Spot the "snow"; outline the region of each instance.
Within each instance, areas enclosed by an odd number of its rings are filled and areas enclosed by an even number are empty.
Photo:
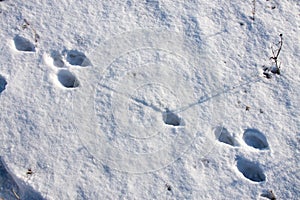
[[[293,0],[221,1],[217,0],[181,1],[175,0],[79,1],[71,0],[15,1],[5,0],[0,2],[1,33],[0,38],[0,128],[0,199],[212,199],[298,199],[300,195],[299,145],[300,141],[300,67],[300,8],[299,1]],[[280,64],[280,75],[267,70],[269,79],[264,74],[264,68],[272,69],[276,66],[274,56],[278,48],[282,33],[282,48],[277,59]]]

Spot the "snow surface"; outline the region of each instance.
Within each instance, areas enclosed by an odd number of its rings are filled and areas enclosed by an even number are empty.
[[[47,0],[36,1],[32,0],[20,1],[5,0],[0,2],[1,33],[0,38],[0,127],[0,199],[276,199],[300,199],[300,109],[300,4],[298,0],[284,0],[230,1],[212,0],[208,1],[150,0],[141,1],[133,0],[122,1],[70,0],[65,1]],[[280,63],[280,75],[267,71],[269,78],[262,74],[266,68],[271,69],[275,67],[272,50],[275,54],[282,33],[282,48],[277,59]]]

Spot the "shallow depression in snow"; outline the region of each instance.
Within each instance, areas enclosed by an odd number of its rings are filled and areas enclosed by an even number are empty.
[[[65,87],[68,88],[75,88],[79,86],[79,81],[75,76],[74,74],[67,70],[60,70],[57,75],[58,77],[59,82]]]
[[[68,62],[72,65],[76,65],[78,66],[85,67],[91,65],[91,63],[89,59],[87,58],[85,54],[76,50],[69,50],[71,51],[67,51],[67,58],[66,58]]]
[[[52,51],[51,54],[51,56],[53,60],[53,64],[55,67],[62,68],[65,66],[64,62],[62,58],[62,55],[57,51]]]
[[[182,120],[178,115],[171,111],[170,111],[167,107],[165,112],[163,112],[162,116],[163,114],[163,120],[165,124],[175,126],[180,126],[182,121]]]
[[[35,47],[33,43],[32,43],[27,39],[21,36],[17,35],[14,37],[14,41],[16,49],[20,51],[34,52],[35,51]]]
[[[248,129],[244,132],[243,137],[243,138],[246,144],[253,147],[261,150],[264,149],[268,148],[268,146],[269,146],[266,138],[264,134],[259,131],[255,129]]]
[[[225,127],[219,126],[220,127],[216,127],[214,131],[216,137],[220,142],[233,146],[237,146],[237,143],[233,135],[230,133],[229,132]]]
[[[255,163],[242,157],[237,157],[237,167],[240,172],[248,179],[255,182],[262,182],[266,180],[266,177],[263,171],[259,165],[258,163]]]

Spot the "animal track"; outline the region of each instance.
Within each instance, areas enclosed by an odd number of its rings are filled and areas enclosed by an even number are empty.
[[[0,75],[0,95],[6,88],[7,82],[5,78],[4,77]]]
[[[266,177],[259,165],[259,164],[253,162],[246,159],[242,157],[237,157],[237,167],[240,172],[248,179],[255,182],[262,182],[266,180]]]
[[[214,132],[216,137],[219,141],[232,146],[238,146],[238,144],[234,137],[233,135],[232,137],[232,134],[228,132],[228,130],[224,127],[219,126],[219,127],[216,128]]]
[[[265,149],[269,147],[267,140],[263,133],[255,129],[248,129],[244,131],[243,138],[246,144],[260,150]]]
[[[52,63],[55,67],[60,68],[69,68],[70,66],[65,64],[65,60],[66,61],[71,65],[73,65],[85,67],[91,65],[91,63],[89,59],[82,53],[76,50],[72,50],[68,51],[69,50],[63,50],[61,54],[59,51],[53,50],[50,55],[52,59],[50,59],[50,63],[46,57],[46,62],[48,62],[52,67]],[[59,69],[57,73],[57,78],[61,85],[67,88],[74,88],[79,87],[80,83],[76,76],[68,70],[66,69]]]
[[[53,51],[51,54],[51,56],[53,60],[53,65],[59,68],[63,68],[65,65],[63,59],[61,55],[58,51]]]
[[[65,70],[60,70],[57,75],[58,77],[59,82],[65,87],[68,88],[75,88],[79,86],[79,82],[75,75],[70,72],[71,71]]]
[[[163,120],[165,124],[175,126],[180,126],[181,122],[181,119],[176,114],[172,112],[168,109],[167,108],[165,112],[163,112]]]
[[[27,39],[21,36],[17,35],[14,37],[14,41],[16,49],[20,51],[24,51],[33,52],[35,51],[35,47],[33,43],[32,43]]]
[[[91,63],[89,59],[85,56],[85,54],[76,50],[69,50],[71,51],[67,51],[67,58],[66,58],[68,62],[72,65],[76,65],[78,66],[85,67],[91,65]]]

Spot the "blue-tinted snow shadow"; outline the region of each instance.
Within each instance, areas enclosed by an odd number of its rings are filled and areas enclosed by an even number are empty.
[[[203,39],[201,37],[201,30],[198,21],[195,17],[191,16],[187,16],[189,17],[182,17],[181,21],[182,21],[184,28],[184,32],[185,36],[193,41],[197,46],[201,48],[203,44]]]
[[[159,1],[155,0],[146,0],[145,5],[146,8],[149,13],[151,13],[156,20],[163,25],[167,27],[170,27],[171,22],[169,18],[168,12],[166,10],[163,5],[161,5]],[[128,6],[128,3],[127,4]]]
[[[0,95],[6,88],[7,82],[5,78],[4,77],[0,75]]]
[[[7,199],[12,199],[33,200],[42,200],[44,199],[41,194],[36,191],[30,186],[26,184],[26,183],[19,179],[10,172],[4,161],[0,155],[0,198]]]
[[[175,110],[172,110],[172,112],[177,113],[184,112],[184,111],[194,107],[195,106],[206,102],[212,99],[227,93],[231,91],[235,90],[242,87],[243,86],[248,85],[252,83],[258,82],[262,79],[259,77],[257,78],[250,79],[238,85],[234,86],[232,86],[221,88],[217,91],[216,91],[211,94],[205,95],[201,97],[195,102],[188,105],[187,105]]]

